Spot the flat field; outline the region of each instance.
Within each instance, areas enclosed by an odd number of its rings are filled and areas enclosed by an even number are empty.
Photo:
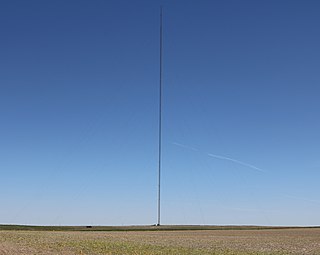
[[[129,254],[143,255],[150,254],[204,254],[242,255],[246,254],[253,255],[274,255],[295,254],[299,255],[308,254],[320,255],[320,228],[299,228],[297,229],[272,229],[250,230],[190,230],[170,231],[166,230],[158,231],[37,231],[15,230],[0,230],[0,254],[19,254],[23,255],[36,254],[116,254],[122,255]]]

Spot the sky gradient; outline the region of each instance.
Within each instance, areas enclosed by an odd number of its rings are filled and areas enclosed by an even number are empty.
[[[175,1],[114,1],[75,1],[5,0],[0,3],[0,204],[0,223],[55,225],[118,225],[155,224],[157,217],[157,164],[159,49],[159,6],[164,7],[163,148],[162,197],[162,224],[246,224],[269,225],[319,225],[320,203],[320,99],[320,14],[320,1],[194,1],[187,0]]]

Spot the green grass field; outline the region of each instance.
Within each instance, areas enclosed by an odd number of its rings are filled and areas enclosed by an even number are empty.
[[[91,228],[81,227],[41,227],[19,226],[1,225],[0,230],[0,254],[69,254],[117,254],[121,255],[130,254],[199,254],[254,255],[307,254],[320,255],[320,228],[277,228],[249,227],[181,226],[141,227],[95,227]]]
[[[296,227],[292,226],[288,227],[268,226],[256,226],[252,225],[244,226],[245,225],[237,226],[233,226],[205,225],[173,225],[149,226],[145,225],[129,226],[44,226],[22,225],[0,225],[0,230],[15,230],[38,231],[172,231],[195,230],[193,231],[202,230],[267,230],[273,229],[277,230],[282,229],[313,229],[320,228],[320,226],[308,227]]]

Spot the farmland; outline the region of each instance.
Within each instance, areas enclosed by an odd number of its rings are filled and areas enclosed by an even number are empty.
[[[7,254],[67,254],[140,254],[142,255],[151,254],[223,254],[227,255],[236,254],[242,255],[246,254],[250,255],[305,254],[320,254],[320,228],[271,228],[259,229],[254,227],[242,228],[214,228],[187,230],[182,228],[179,230],[172,230],[165,228],[160,231],[156,231],[156,228],[124,228],[116,229],[112,228],[108,229],[98,228],[94,231],[79,228],[61,229],[57,228],[53,230],[45,229],[32,230],[27,228],[23,230],[10,230],[6,227],[0,227],[0,255]]]

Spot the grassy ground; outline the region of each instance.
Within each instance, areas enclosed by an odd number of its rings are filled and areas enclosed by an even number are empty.
[[[36,231],[14,230],[15,231],[3,230],[0,231],[0,254],[20,254],[24,255],[35,254],[60,254],[64,255],[75,254],[117,254],[121,255],[130,254],[139,254],[143,255],[150,254],[201,254],[243,255],[247,254],[256,255],[304,254],[309,254],[320,255],[320,228],[308,229],[300,229],[275,229],[253,230],[215,230],[187,231],[183,230],[177,231],[90,231]]]
[[[243,226],[245,225],[237,226],[229,226],[207,225],[168,225],[154,226],[156,225],[149,226],[145,225],[131,226],[43,226],[21,225],[0,225],[0,230],[19,230],[42,231],[168,231],[191,230],[263,230],[272,229],[276,230],[283,229],[301,229],[302,227],[288,227],[266,226]],[[316,226],[312,227],[304,227],[302,229],[313,228],[320,228],[320,226]]]

